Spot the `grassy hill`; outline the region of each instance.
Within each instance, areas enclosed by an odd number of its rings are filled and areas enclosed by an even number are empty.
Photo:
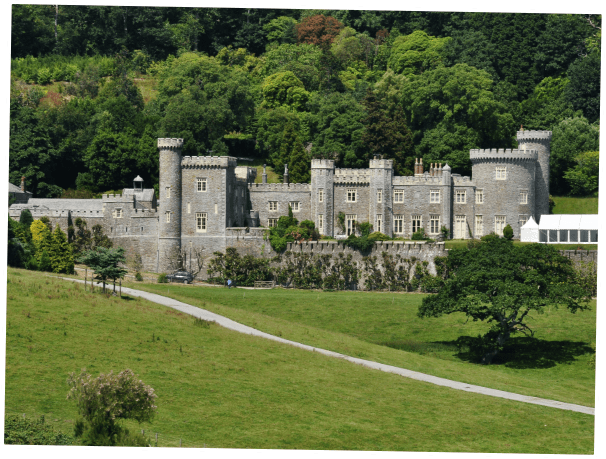
[[[159,446],[177,446],[181,437],[184,446],[256,448],[498,452],[519,453],[593,453],[593,416],[493,398],[444,388],[372,370],[277,343],[229,331],[213,324],[196,325],[192,317],[136,298],[107,298],[98,293],[85,292],[83,287],[37,273],[8,268],[6,379],[6,413],[24,413],[33,417],[45,414],[47,421],[68,433],[76,416],[76,407],[65,399],[67,374],[85,368],[93,374],[130,368],[158,393],[158,416],[152,425],[143,425],[147,433],[159,432]],[[260,329],[267,328],[261,320],[274,321],[283,337],[307,333],[311,339],[330,340],[371,354],[371,348],[382,349],[410,358],[420,355],[366,342],[364,328],[382,334],[379,322],[354,325],[340,313],[344,305],[325,313],[339,315],[342,325],[326,326],[327,316],[289,310],[294,300],[276,294],[275,302],[290,300],[288,318],[277,318],[258,302],[269,297],[252,296],[254,308],[265,311],[253,314],[245,308],[237,309],[255,319]],[[213,296],[200,300],[209,309],[226,309],[219,303],[260,292],[195,288],[189,291],[206,291]],[[351,303],[349,296],[331,298],[330,302]],[[363,336],[354,339],[352,329]],[[301,297],[310,305],[311,297]]]
[[[598,197],[552,197],[556,205],[553,209],[553,214],[598,214]]]

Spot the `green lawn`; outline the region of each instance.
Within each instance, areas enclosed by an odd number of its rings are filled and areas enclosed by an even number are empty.
[[[591,310],[572,314],[565,310],[552,308],[541,315],[535,314],[528,322],[536,332],[534,339],[519,337],[512,339],[516,352],[503,355],[499,364],[484,366],[470,362],[465,352],[460,354],[454,342],[460,336],[475,337],[489,329],[485,323],[467,321],[462,314],[420,320],[416,315],[424,294],[353,292],[328,292],[297,290],[253,290],[159,284],[143,284],[135,283],[130,286],[158,293],[210,310],[274,335],[354,356],[389,364],[446,378],[512,392],[590,406],[594,406],[595,372],[588,364],[596,334],[596,302],[591,301]]]
[[[43,274],[8,268],[5,412],[38,417],[43,414],[56,427],[69,433],[75,417],[75,405],[65,400],[67,374],[85,368],[93,374],[130,368],[157,391],[158,416],[152,425],[143,425],[147,433],[159,432],[159,446],[177,446],[181,437],[185,446],[246,448],[319,449],[593,454],[594,416],[447,389],[385,373],[266,340],[232,332],[212,324],[207,328],[194,325],[192,317],[136,298],[117,299],[83,291],[83,286],[48,277]],[[261,292],[207,289],[236,303],[236,296]],[[297,326],[321,334],[328,333],[312,327]],[[344,334],[332,332],[344,340],[355,340]]]
[[[553,214],[598,214],[598,197],[555,197],[554,195],[553,199],[556,204],[553,210]]]

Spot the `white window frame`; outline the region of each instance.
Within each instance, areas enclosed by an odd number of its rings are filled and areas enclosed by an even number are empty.
[[[294,202],[290,202],[290,206],[293,212],[299,212],[300,210],[300,202],[296,201],[292,201]]]
[[[196,222],[196,232],[205,232],[207,231],[208,219],[208,214],[205,212],[197,213],[195,214]]]
[[[440,203],[440,190],[430,190],[430,203]]]
[[[268,202],[269,208],[269,212],[278,211],[278,202],[276,201],[270,201]]]
[[[521,190],[520,193],[520,204],[528,204],[528,191],[526,190]]]
[[[506,216],[500,215],[495,215],[494,226],[495,224],[495,234],[500,235],[498,236],[503,236],[503,230],[507,224],[506,220]]]
[[[268,226],[269,228],[274,227],[276,227],[278,222],[278,218],[268,218]]]
[[[347,202],[357,202],[357,189],[347,189]]]
[[[440,222],[441,220],[440,215],[430,215],[430,223],[429,234],[439,234],[440,232]]]
[[[117,208],[112,212],[113,214],[113,218],[123,218],[123,213],[122,208]]]
[[[403,234],[404,232],[404,216],[402,215],[394,215],[394,231],[392,231],[396,234]]]
[[[483,215],[476,215],[475,218],[475,237],[478,238],[484,235],[483,232],[484,232],[483,225]]]
[[[321,204],[324,200],[324,191],[323,189],[319,189],[318,191],[319,201]]]
[[[458,204],[466,204],[466,190],[455,190],[455,202]]]
[[[197,182],[196,189],[197,192],[207,192],[208,190],[207,178],[197,178]]]
[[[377,203],[382,203],[382,189],[378,189],[377,192]]]
[[[484,196],[483,189],[479,189],[481,190],[476,190],[476,204],[483,204],[484,202]]]
[[[495,173],[495,179],[498,180],[506,180],[507,174],[507,167],[505,166],[496,166]]]
[[[170,199],[170,193],[171,187],[169,186],[170,187],[166,187],[165,192],[166,190],[166,199]]]
[[[422,228],[422,215],[411,215],[411,234],[413,234],[421,228]]]
[[[382,230],[383,215],[381,214],[377,214],[376,217],[376,227],[375,231],[380,232],[382,232],[383,228]]]
[[[351,215],[346,215],[345,219],[346,227],[346,235],[348,236],[355,233],[357,219],[357,215],[349,214]]]
[[[403,203],[404,201],[404,190],[394,190],[394,203]]]

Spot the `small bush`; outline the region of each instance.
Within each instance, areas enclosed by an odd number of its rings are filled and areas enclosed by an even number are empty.
[[[507,224],[503,230],[503,237],[508,240],[512,240],[514,235],[512,227],[508,224]]]
[[[41,85],[44,85],[50,83],[52,76],[51,70],[49,68],[43,67],[38,70],[37,75],[37,83]]]
[[[411,237],[411,240],[427,240],[430,239],[426,236],[425,231],[423,228],[419,228]]]
[[[137,272],[135,275],[135,280],[139,282],[142,282],[143,280],[143,278],[140,272]]]
[[[74,438],[61,432],[55,432],[53,428],[45,423],[43,415],[39,420],[33,420],[13,415],[5,417],[4,444],[35,445],[72,445]]]
[[[167,274],[165,273],[161,273],[158,277],[158,283],[168,283],[167,276]]]
[[[194,318],[194,326],[198,326],[199,327],[208,329],[213,322],[212,321],[208,321],[200,318]]]

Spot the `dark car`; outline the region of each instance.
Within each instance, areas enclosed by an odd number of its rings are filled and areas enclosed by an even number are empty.
[[[188,272],[184,271],[179,271],[172,274],[170,274],[166,276],[166,280],[169,282],[180,282],[185,284],[189,284],[192,283],[194,278],[192,274]]]

